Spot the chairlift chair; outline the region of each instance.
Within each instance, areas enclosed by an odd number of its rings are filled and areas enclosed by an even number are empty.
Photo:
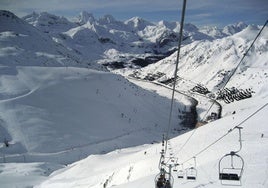
[[[191,168],[187,168],[186,171],[186,178],[187,180],[191,180],[195,181],[197,176],[197,169],[194,167],[189,167]]]
[[[222,184],[225,185],[241,185],[241,178],[243,173],[244,167],[244,162],[243,158],[234,152],[232,152],[230,153],[225,155],[220,159],[219,164],[219,179],[220,179]]]
[[[218,165],[219,171],[219,179],[221,180],[221,184],[224,185],[241,185],[241,178],[243,173],[244,167],[244,162],[243,158],[239,155],[237,153],[242,149],[242,145],[241,132],[242,127],[234,127],[237,128],[239,131],[239,140],[240,146],[239,150],[235,151],[231,151],[230,153],[223,156],[220,160]]]
[[[183,171],[182,169],[178,171],[177,175],[178,179],[184,179],[184,173],[185,175],[184,169]]]
[[[180,164],[174,163],[173,172],[177,172],[178,171],[178,167],[177,167]],[[173,160],[173,162],[175,162],[175,160],[173,159],[171,160],[172,163],[172,160]]]
[[[186,169],[186,179],[190,181],[195,181],[197,177],[196,161],[196,157],[193,157],[194,161],[194,165],[193,165],[190,167]]]
[[[178,164],[179,167],[177,169],[177,178],[180,179],[184,179],[185,171],[183,167],[183,164]]]

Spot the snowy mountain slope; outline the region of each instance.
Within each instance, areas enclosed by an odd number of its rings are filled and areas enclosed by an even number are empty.
[[[37,184],[41,181],[44,181],[47,177],[49,175],[54,171],[60,168],[63,168],[63,165],[59,165],[54,163],[47,163],[43,162],[41,163],[1,163],[0,166],[0,177],[1,187],[7,187],[11,188],[22,187],[32,187]]]
[[[1,65],[7,66],[16,65],[20,65],[47,66],[80,66],[81,63],[86,64],[86,62],[83,62],[77,54],[67,49],[60,44],[53,41],[50,37],[31,25],[22,20],[16,16],[12,13],[7,11],[0,11],[0,20],[1,24],[0,33],[0,59]]]
[[[75,27],[62,33],[58,39],[58,42],[60,42],[69,48],[79,52],[84,56],[82,57],[92,60],[97,60],[102,59],[104,54],[106,50],[113,49],[118,49],[125,52],[130,49],[130,46],[133,45],[132,43],[139,40],[139,36],[131,31],[131,30],[128,26],[123,24],[123,22],[116,21],[112,16],[108,15],[95,22],[91,16],[87,22],[84,19],[85,24],[81,25],[82,26]],[[78,36],[80,37],[73,37]]]
[[[85,11],[82,11],[79,15],[76,22],[80,25],[83,25],[87,23],[88,21],[91,25],[92,24],[95,22],[95,18],[94,18],[93,14],[89,13]]]
[[[37,187],[44,187],[48,188],[53,187],[96,187],[154,187],[154,179],[158,172],[158,164],[160,156],[161,146],[159,143],[154,145],[146,145],[122,150],[118,150],[105,155],[94,155],[73,164],[58,172],[53,173],[50,178]],[[238,135],[237,128],[235,130],[200,154],[195,155],[220,137],[228,132],[228,130],[239,124],[263,106],[263,100],[257,102],[256,107],[246,109],[242,112],[224,118],[197,129],[187,146],[181,151],[179,150],[192,133],[190,132],[170,140],[170,144],[172,151],[178,159],[179,164],[186,161],[192,157],[196,156],[197,160],[197,181],[191,181],[176,179],[176,172],[171,171],[174,178],[174,187],[181,187],[185,188],[198,187],[233,187],[231,186],[223,186],[218,179],[218,161],[223,155],[239,148]],[[265,115],[268,111],[267,102],[265,107],[242,125],[243,127],[242,132],[243,146],[240,154],[243,158],[245,162],[245,168],[242,177],[242,188],[256,187],[261,188],[267,187],[267,153],[268,155],[267,129],[265,123],[267,119]],[[185,169],[192,165],[193,160],[184,163]]]
[[[248,26],[244,23],[242,22],[238,22],[240,23],[225,26],[222,31],[224,34],[228,35],[232,35],[241,31],[247,27]]]
[[[65,18],[50,14],[46,12],[42,12],[39,14],[35,12],[32,13],[22,18],[24,20],[30,24],[34,26],[40,30],[53,36],[54,35],[65,31],[77,26],[78,25],[74,23],[69,21]]]
[[[122,76],[82,68],[24,67],[16,67],[11,74],[7,73],[0,76],[2,94],[0,104],[1,130],[3,130],[0,135],[0,140],[8,140],[9,147],[5,147],[3,142],[0,147],[1,157],[1,161],[15,162],[16,161],[56,161],[62,164],[69,163],[91,154],[108,152],[118,148],[122,148],[157,141],[167,122],[170,102],[168,99],[142,89],[124,79]],[[180,128],[177,112],[173,113],[174,128]],[[182,103],[176,103],[176,109],[184,107]]]
[[[152,23],[143,19],[139,17],[134,17],[130,19],[125,21],[124,23],[133,29],[133,31],[137,30],[139,31],[143,30],[148,26],[153,25]]]
[[[198,84],[203,85],[211,91],[217,91],[217,89],[221,87],[231,73],[235,68],[259,31],[259,27],[249,26],[240,32],[228,37],[211,41],[203,40],[205,41],[195,41],[190,44],[183,46],[181,50],[181,57],[178,70],[178,76],[182,78],[178,80],[177,84],[179,89],[188,91]],[[268,72],[267,61],[268,54],[267,41],[268,38],[267,33],[267,26],[259,37],[253,47],[244,59],[238,70],[226,87],[236,87],[242,89],[251,88],[256,92],[263,90],[267,84],[267,76]],[[177,53],[175,52],[174,54],[154,64],[148,65],[147,67],[134,71],[130,70],[116,71],[126,75],[134,74],[140,78],[145,78],[149,75],[156,75],[161,73],[161,76],[156,76],[155,81],[163,82],[173,77]]]

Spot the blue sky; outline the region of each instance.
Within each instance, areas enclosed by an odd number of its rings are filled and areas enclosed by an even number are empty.
[[[77,16],[82,11],[86,11],[91,13],[96,17],[100,17],[106,14],[110,14],[119,20],[126,20],[132,17],[137,16],[141,17],[150,21],[158,21],[162,20],[173,21],[180,21],[180,13],[183,0],[0,0],[0,9],[9,10],[21,17],[22,16],[32,13],[33,11],[40,12],[45,11],[57,15],[66,17],[70,19]],[[208,25],[221,26],[242,21],[248,24],[256,24],[263,25],[268,18],[268,0],[187,0],[187,8],[185,21],[199,26]]]

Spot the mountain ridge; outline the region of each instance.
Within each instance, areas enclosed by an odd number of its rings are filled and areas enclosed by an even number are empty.
[[[147,56],[154,56],[158,54],[164,55],[177,48],[177,44],[179,28],[180,27],[178,22],[161,21],[157,23],[153,23],[138,17],[134,17],[125,21],[118,21],[110,15],[106,15],[98,19],[94,18],[93,14],[84,11],[80,13],[76,22],[68,22],[69,29],[76,30],[80,27],[89,28],[89,34],[94,31],[95,35],[92,38],[92,42],[88,41],[80,44],[75,50],[81,53],[88,58],[94,61],[101,62],[105,64],[116,62],[125,61],[125,66],[128,66],[132,61],[132,56],[136,59],[140,57],[145,60]],[[186,24],[184,31],[184,38],[188,38],[183,43],[190,43],[197,40],[204,40],[202,39],[212,40],[228,36],[233,34],[242,30],[245,24],[240,23],[227,26],[223,29],[213,28],[214,32],[210,32],[203,29],[200,29],[191,24]],[[44,22],[48,23],[51,18],[54,18],[53,22],[57,24],[46,24],[43,28],[35,12],[34,16],[29,15],[22,18],[32,24],[34,24],[45,33],[50,26],[52,31],[50,35],[56,38],[56,40],[68,48],[75,48],[72,42],[64,40],[64,36],[69,37],[67,28],[63,31],[58,29],[57,34],[53,28],[58,28],[57,23],[61,23],[64,18],[55,16],[47,13],[40,13]],[[103,61],[103,55],[107,50],[112,48],[118,50],[123,58],[111,59],[109,58]],[[89,54],[87,49],[93,46],[97,48],[90,53]],[[232,32],[228,30],[228,28],[232,28]],[[74,25],[78,23],[80,25]],[[75,43],[80,41],[74,41]]]

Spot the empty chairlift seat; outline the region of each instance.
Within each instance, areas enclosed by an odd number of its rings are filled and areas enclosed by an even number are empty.
[[[240,180],[240,176],[238,174],[234,173],[223,173],[223,172],[219,174],[219,178],[222,180],[234,180],[239,181]]]
[[[179,170],[177,175],[178,179],[184,179],[184,171],[183,170]]]
[[[197,171],[196,168],[192,167],[188,168],[186,170],[186,179],[189,180],[196,180],[197,175]]]
[[[185,170],[184,170],[182,165],[180,165],[177,171],[177,178],[180,179],[184,179],[185,174]]]
[[[231,154],[227,154],[222,157],[219,162],[219,179],[220,179],[222,184],[225,185],[241,185],[241,179],[243,172],[244,166],[244,162],[243,158],[234,152],[229,153]]]

